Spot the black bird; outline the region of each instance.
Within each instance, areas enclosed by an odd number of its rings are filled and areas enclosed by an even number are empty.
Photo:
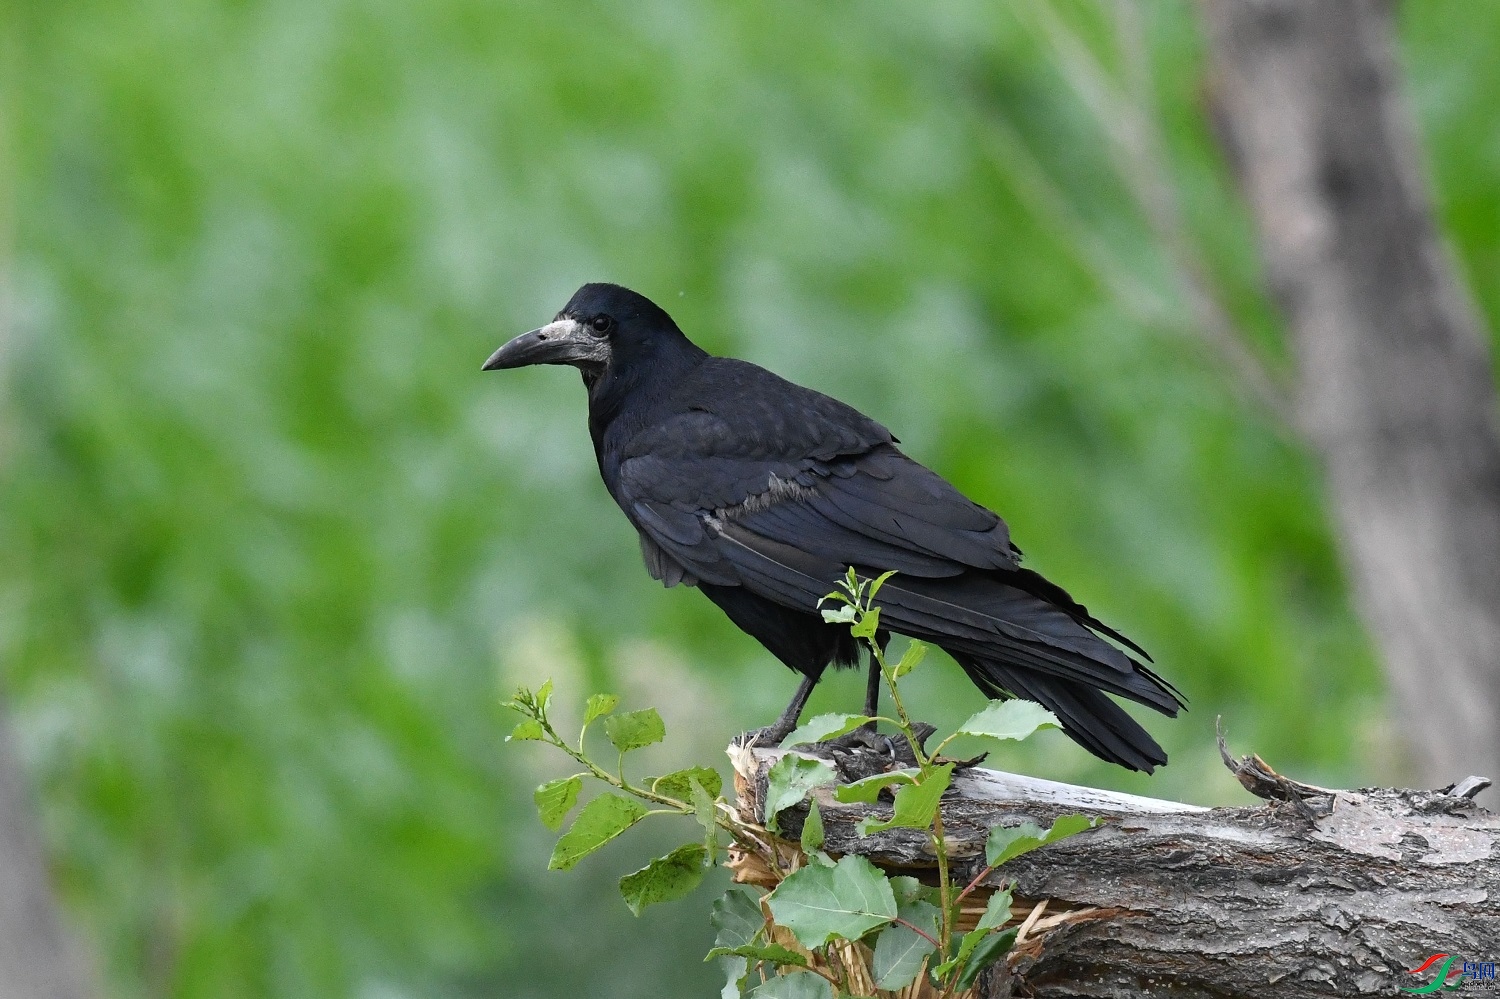
[[[1004,521],[897,448],[897,439],[883,426],[830,396],[799,386],[746,361],[712,356],[688,340],[666,312],[643,296],[617,285],[599,283],[582,286],[551,323],[509,341],[484,362],[484,370],[561,363],[579,368],[588,394],[590,431],[604,484],[637,531],[648,571],[667,586],[694,585],[803,680],[784,714],[761,738],[775,744],[795,727],[806,700],[827,666],[856,666],[860,653],[846,626],[824,623],[816,606],[851,566],[864,577],[897,570],[878,595],[883,628],[938,645],[950,654],[986,696],[1028,698],[1052,710],[1073,740],[1104,760],[1147,773],[1168,759],[1158,743],[1106,694],[1124,697],[1174,716],[1183,703],[1174,688],[1107,638],[1149,661],[1143,649],[1094,618],[1062,588],[1024,567]],[[865,713],[874,715],[879,681],[872,663]]]

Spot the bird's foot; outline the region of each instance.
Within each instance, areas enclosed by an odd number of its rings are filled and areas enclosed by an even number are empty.
[[[779,721],[773,725],[747,731],[735,737],[731,744],[738,748],[776,748],[795,729],[795,723],[789,724]]]
[[[863,726],[844,735],[807,749],[818,755],[825,756],[833,763],[841,782],[848,783],[877,774],[918,766],[911,744],[904,735],[897,733],[878,733],[871,727]],[[923,723],[913,723],[913,733],[923,745],[934,730]]]
[[[827,741],[824,745],[845,750],[857,750],[861,749],[871,751],[894,758],[898,755],[898,737],[878,732],[875,723],[871,722],[861,726],[841,736]]]
[[[916,766],[916,761],[912,748],[903,736],[879,733],[872,721],[832,740],[801,747],[802,751],[842,759],[869,754],[866,759],[877,768],[881,766],[873,757],[887,761],[884,766]],[[795,729],[795,723],[782,719],[770,726],[745,732],[735,738],[731,744],[739,748],[776,748]],[[913,726],[913,732],[924,746],[935,730],[934,726],[917,721]]]

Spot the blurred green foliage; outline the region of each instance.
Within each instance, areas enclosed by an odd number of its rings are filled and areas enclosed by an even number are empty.
[[[1235,797],[1211,747],[1214,716],[1224,714],[1233,742],[1314,780],[1373,782],[1396,766],[1370,647],[1348,608],[1314,463],[1274,418],[1251,408],[1194,335],[1164,257],[1112,167],[1106,138],[1024,5],[619,2],[20,0],[4,50],[15,228],[4,264],[16,308],[0,342],[0,664],[66,895],[116,996],[527,996],[708,994],[706,892],[635,921],[618,901],[608,863],[543,878],[546,839],[528,800],[548,765],[500,750],[502,693],[553,676],[561,699],[603,686],[662,709],[676,738],[653,759],[670,767],[712,760],[732,733],[772,718],[794,681],[695,593],[660,590],[641,569],[634,537],[597,482],[576,375],[555,369],[480,376],[478,364],[502,340],[549,318],[583,280],[619,280],[661,301],[697,341],[843,397],[891,425],[912,453],[1006,516],[1030,560],[1148,648],[1194,703],[1184,720],[1148,719],[1175,762],[1153,781],[1110,771],[1054,733],[996,761],[1018,770],[1211,801]],[[1435,2],[1404,5],[1402,34],[1445,222],[1490,317],[1500,310],[1499,6]],[[1173,189],[1236,318],[1272,357],[1281,347],[1258,281],[1252,239],[1204,117],[1206,72],[1189,4],[1166,0],[1142,8]],[[938,664],[912,679],[914,713],[951,727],[980,701],[956,670]],[[1111,72],[1122,72],[1105,6],[1059,4],[1057,11]],[[859,679],[825,682],[810,710],[858,706]]]

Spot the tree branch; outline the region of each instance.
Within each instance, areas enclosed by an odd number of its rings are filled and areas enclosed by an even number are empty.
[[[967,919],[975,919],[989,891],[1014,881],[1011,924],[1021,929],[1009,957],[989,972],[981,996],[1256,997],[1357,996],[1422,982],[1405,974],[1433,953],[1456,953],[1487,961],[1500,952],[1500,927],[1492,908],[1500,893],[1500,816],[1452,793],[1386,789],[1328,790],[1287,780],[1253,757],[1230,763],[1243,783],[1279,799],[1245,807],[1212,809],[974,768],[960,769],[943,801],[942,815],[958,875],[964,882],[985,869],[983,846],[990,827],[1029,821],[1045,828],[1062,814],[1081,813],[1105,819],[1099,827],[1028,854],[983,875]],[[889,869],[931,878],[936,860],[923,830],[894,828],[863,837],[855,829],[862,817],[888,814],[890,805],[841,804],[825,788],[816,793],[828,852],[862,855]],[[752,816],[760,814],[766,771],[783,750],[731,750],[740,809]],[[868,749],[806,747],[831,761],[846,782],[890,766],[890,759]],[[806,805],[781,813],[786,835],[795,839]]]
[[[1187,328],[1197,333],[1236,377],[1238,388],[1270,415],[1281,421],[1289,411],[1288,381],[1258,354],[1226,305],[1209,268],[1184,219],[1154,105],[1155,99],[1149,56],[1138,12],[1131,0],[1115,0],[1117,39],[1132,84],[1129,95],[1123,92],[1088,49],[1059,18],[1047,2],[1024,6],[1036,31],[1056,55],[1061,76],[1089,110],[1108,140],[1107,147],[1116,171],[1161,246],[1174,281],[1194,320]]]

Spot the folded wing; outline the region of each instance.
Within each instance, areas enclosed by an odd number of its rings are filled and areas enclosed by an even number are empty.
[[[871,420],[851,428],[845,414],[809,412],[794,434],[785,425],[763,433],[731,423],[706,409],[685,412],[653,429],[653,439],[622,460],[613,491],[640,534],[649,570],[669,586],[679,582],[741,588],[779,605],[811,614],[850,566],[866,576],[896,570],[879,595],[884,627],[931,642],[949,651],[986,694],[1032,698],[1052,709],[1073,738],[1099,756],[1140,770],[1165,761],[1165,755],[1147,733],[1100,690],[1175,714],[1182,703],[1176,692],[1129,652],[1145,657],[1140,648],[1099,622],[1059,587],[1021,566],[1004,520],[960,494],[951,484],[900,452],[889,434]]]

